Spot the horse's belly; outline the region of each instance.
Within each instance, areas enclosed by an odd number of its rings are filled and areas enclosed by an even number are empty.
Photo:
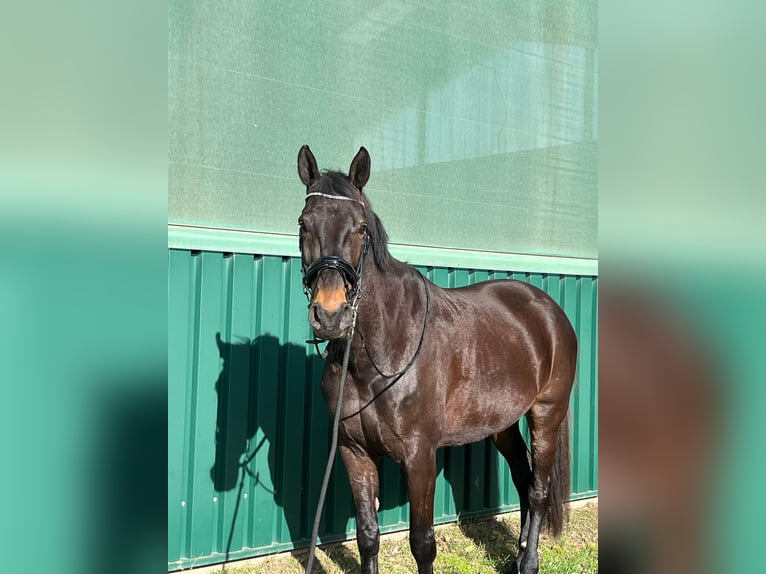
[[[518,421],[528,410],[534,400],[534,395],[527,397],[520,394],[500,397],[485,396],[480,399],[474,396],[456,397],[449,401],[446,411],[444,430],[439,446],[450,446],[466,444],[481,440],[495,433],[500,432],[508,428]]]
[[[450,446],[457,446],[477,442],[505,429],[506,427],[480,427],[457,429],[453,432],[445,435],[440,443],[439,447]]]

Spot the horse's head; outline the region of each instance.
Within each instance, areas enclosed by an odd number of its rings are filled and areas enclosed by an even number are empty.
[[[364,261],[370,240],[368,232],[369,220],[374,217],[367,204],[362,192],[370,174],[370,157],[364,146],[360,149],[351,164],[348,176],[337,172],[320,173],[315,159],[308,146],[302,146],[298,156],[298,170],[301,181],[307,186],[306,203],[299,220],[301,252],[305,286],[310,297],[309,320],[316,336],[328,340],[341,339],[354,321],[353,303],[359,292]]]

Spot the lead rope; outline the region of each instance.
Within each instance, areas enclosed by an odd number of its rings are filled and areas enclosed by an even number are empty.
[[[334,418],[331,445],[323,481],[320,492],[312,530],[311,544],[309,550],[306,568],[306,573],[311,574],[317,543],[319,526],[330,476],[332,471],[338,440],[338,435],[343,394],[345,383],[347,376],[351,345],[357,318],[357,310],[354,306],[354,314],[352,323],[346,338],[346,347],[343,360],[342,371],[339,387],[338,395]]]

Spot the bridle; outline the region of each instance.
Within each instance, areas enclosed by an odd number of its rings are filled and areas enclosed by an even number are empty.
[[[361,276],[365,258],[369,245],[369,236],[365,228],[363,239],[361,256],[355,269],[345,258],[334,256],[324,256],[314,261],[310,264],[302,263],[303,289],[310,303],[313,298],[311,285],[318,274],[325,269],[332,269],[338,272],[343,280],[346,293],[347,302],[352,303],[358,300],[361,295]],[[351,201],[356,202],[366,207],[363,201],[348,197],[327,194],[319,192],[311,192],[306,195],[306,199],[313,196],[318,196],[336,200]]]
[[[327,268],[337,271],[343,280],[347,303],[351,305],[353,317],[350,329],[352,332],[356,325],[358,307],[362,294],[362,274],[364,263],[369,247],[369,237],[366,227],[362,239],[362,250],[356,268],[344,258],[336,256],[324,256],[307,265],[302,261],[303,290],[310,305],[313,299],[313,292],[311,286],[319,273]],[[318,196],[336,200],[353,201],[365,206],[363,201],[343,196],[332,195],[318,192],[311,192],[306,195],[306,199],[312,196]],[[327,348],[321,352],[318,345],[326,340],[315,336],[314,339],[309,340],[305,343],[314,344],[319,355],[324,359],[328,353]]]

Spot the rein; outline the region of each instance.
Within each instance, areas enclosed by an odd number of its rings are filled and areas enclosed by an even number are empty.
[[[312,535],[305,573],[311,574],[318,538],[318,533],[322,512],[335,457],[337,446],[339,425],[341,420],[340,415],[342,403],[343,392],[347,375],[351,344],[353,337],[356,320],[356,309],[354,309],[354,318],[347,335],[346,340],[346,349],[344,355],[341,379],[339,385],[339,391],[334,418],[331,445],[322,485],[320,491],[312,531]]]

